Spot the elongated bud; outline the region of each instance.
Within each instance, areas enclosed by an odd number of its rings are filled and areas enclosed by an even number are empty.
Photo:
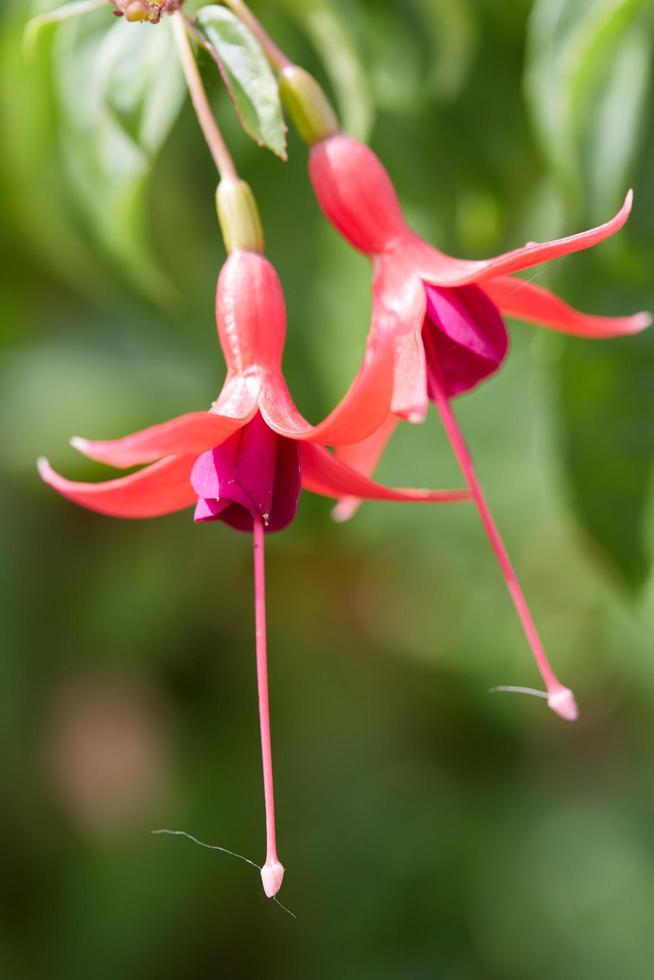
[[[314,78],[305,70],[295,65],[288,65],[280,73],[280,92],[285,105],[300,136],[310,147],[339,132],[339,125],[337,117],[323,90]]]
[[[319,205],[328,219],[353,246],[368,255],[382,252],[403,237],[408,231],[393,184],[383,165],[371,149],[362,143],[343,134],[336,134],[313,147],[310,156],[310,176]]]
[[[240,251],[254,252],[260,254],[264,253],[264,238],[257,205],[251,190],[247,183],[237,178],[224,178],[219,184],[216,194],[216,201],[218,216],[227,252]]]

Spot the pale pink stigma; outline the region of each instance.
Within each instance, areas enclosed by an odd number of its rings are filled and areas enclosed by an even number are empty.
[[[261,869],[261,877],[265,893],[268,898],[272,898],[276,896],[282,885],[285,869],[278,859],[273,861],[267,860],[265,865]]]
[[[277,857],[275,821],[273,774],[268,685],[266,622],[265,591],[265,582],[264,525],[261,517],[255,516],[253,520],[253,537],[256,662],[263,776],[266,825],[266,860],[261,870],[261,877],[266,897],[273,898],[281,887],[285,870]]]
[[[567,688],[559,688],[558,690],[550,691],[548,697],[548,705],[552,711],[565,720],[570,721],[576,721],[579,715],[578,707],[573,692]]]
[[[569,689],[563,688],[550,692],[542,691],[521,686],[507,685],[501,685],[490,689],[490,693],[510,693],[531,696],[546,699],[551,710],[565,720],[572,721],[577,720],[579,713],[573,692]]]
[[[505,546],[492,516],[474,469],[472,459],[452,409],[438,364],[437,352],[432,345],[430,331],[424,331],[424,338],[428,353],[428,364],[430,393],[437,407],[445,430],[460,467],[464,475],[496,557],[540,674],[546,687],[549,708],[565,720],[574,721],[579,716],[573,693],[560,683],[549,662],[523,592]]]

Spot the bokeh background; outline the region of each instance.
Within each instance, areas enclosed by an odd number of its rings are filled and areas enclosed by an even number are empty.
[[[297,920],[264,899],[255,870],[184,840],[150,836],[153,827],[178,827],[261,862],[264,849],[254,666],[250,540],[220,525],[194,527],[189,512],[150,522],[120,523],[73,507],[38,482],[33,461],[42,453],[71,478],[103,478],[107,471],[78,457],[66,444],[71,433],[109,438],[210,403],[224,375],[211,312],[216,276],[224,255],[213,211],[214,172],[183,93],[164,27],[123,29],[105,10],[41,33],[30,55],[20,43],[30,3],[4,0],[0,22],[0,425],[2,432],[0,731],[0,976],[5,980],[257,980],[616,980],[650,980],[654,958],[654,593],[649,576],[654,527],[650,473],[654,448],[654,333],[600,345],[512,323],[512,355],[502,372],[456,407],[556,669],[577,691],[583,718],[567,727],[536,700],[487,693],[494,684],[537,684],[535,669],[474,510],[367,504],[349,526],[333,525],[326,500],[304,497],[294,526],[268,541],[269,638],[280,845],[288,879],[280,896]],[[605,220],[633,184],[637,205],[625,232],[595,250],[531,272],[587,311],[613,313],[654,308],[653,8],[646,0],[271,0],[256,7],[287,51],[316,71],[337,97],[349,131],[370,139],[388,165],[412,224],[451,253],[477,257]],[[362,352],[369,310],[369,271],[320,218],[306,181],[306,151],[291,133],[286,166],[242,136],[210,62],[202,69],[243,174],[256,190],[289,307],[287,378],[302,410],[317,421],[345,390]],[[449,485],[459,479],[435,417],[398,433],[379,471],[386,481]]]

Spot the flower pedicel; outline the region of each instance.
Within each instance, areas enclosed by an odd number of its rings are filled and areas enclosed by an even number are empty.
[[[561,684],[551,668],[521,588],[475,472],[473,463],[451,406],[452,397],[470,390],[499,369],[507,354],[509,343],[503,313],[570,335],[599,339],[638,333],[652,322],[648,313],[619,317],[590,316],[575,310],[551,292],[512,275],[540,263],[596,245],[617,232],[627,220],[632,204],[631,190],[617,216],[597,228],[549,243],[532,243],[492,259],[473,261],[449,257],[424,241],[407,226],[388,173],[370,147],[340,132],[337,117],[318,83],[305,70],[289,62],[241,0],[225,0],[257,36],[271,64],[279,73],[281,92],[298,131],[310,148],[309,174],[319,204],[328,220],[352,246],[369,257],[373,268],[373,307],[366,352],[368,366],[391,345],[395,364],[393,388],[384,425],[363,443],[340,450],[339,455],[363,473],[373,472],[399,419],[423,422],[430,399],[434,402],[484,525],[547,690],[549,708],[566,720],[575,720],[579,712],[572,692]],[[343,521],[352,514],[360,502],[345,498],[336,509],[335,516]]]

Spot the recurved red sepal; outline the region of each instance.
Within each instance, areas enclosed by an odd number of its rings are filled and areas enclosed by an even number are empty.
[[[147,518],[159,516],[189,507],[195,502],[196,496],[190,483],[190,475],[195,456],[179,456],[164,459],[127,476],[99,483],[88,483],[68,480],[53,471],[46,459],[40,459],[38,465],[41,478],[61,495],[82,506],[105,515],[122,518]]]
[[[209,412],[193,412],[115,440],[95,441],[73,436],[71,443],[78,451],[90,458],[120,468],[152,462],[165,456],[189,454],[198,454],[221,443],[244,424],[244,419],[228,417]]]
[[[504,314],[560,332],[580,337],[603,339],[634,334],[646,329],[652,322],[651,314],[642,312],[629,316],[604,316],[581,313],[545,288],[518,277],[502,276],[483,282],[483,290]]]
[[[466,490],[437,490],[406,488],[389,488],[352,469],[345,463],[322,447],[306,443],[302,448],[302,483],[303,487],[317,494],[337,499],[350,496],[366,500],[405,502],[440,503],[464,501],[470,499],[470,492]]]
[[[593,247],[617,233],[626,223],[632,208],[633,194],[630,190],[618,212],[605,223],[587,230],[549,242],[529,242],[524,246],[485,260],[466,260],[445,255],[414,236],[413,246],[416,258],[416,272],[424,281],[436,286],[455,287],[475,283],[481,283],[496,277],[514,273],[554,259]]]

